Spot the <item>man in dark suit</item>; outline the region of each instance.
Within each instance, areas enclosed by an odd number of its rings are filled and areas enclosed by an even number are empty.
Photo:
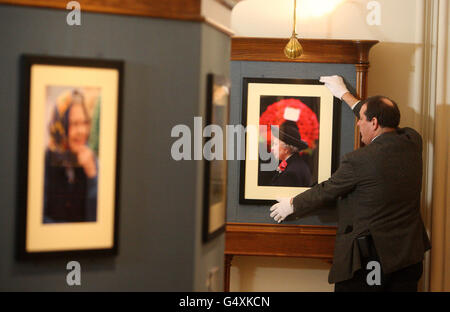
[[[276,186],[299,187],[306,187],[311,185],[311,173],[308,164],[300,157],[299,152],[307,148],[308,144],[302,140],[297,124],[293,121],[288,120],[281,124],[279,129],[272,127],[273,139],[272,152],[280,162],[276,172],[271,181],[271,185]]]
[[[358,123],[363,142],[366,146],[345,155],[342,159],[339,169],[326,181],[290,199],[283,199],[270,208],[272,217],[278,222],[283,221],[288,215],[303,216],[326,204],[336,201],[338,212],[338,224],[333,263],[329,275],[329,283],[335,283],[335,291],[417,291],[417,285],[422,273],[422,263],[425,252],[431,248],[430,243],[420,213],[420,197],[422,181],[422,138],[416,131],[410,128],[398,128],[400,120],[400,113],[395,102],[383,96],[372,97],[362,102],[358,101],[346,88],[341,76],[321,77],[321,79],[334,95],[347,103],[359,119]],[[374,264],[381,265],[381,274],[375,284],[371,281]]]

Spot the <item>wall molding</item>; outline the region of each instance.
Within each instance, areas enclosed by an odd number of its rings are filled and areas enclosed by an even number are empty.
[[[144,2],[135,0],[122,0],[118,3],[107,0],[77,0],[81,6],[81,11],[96,13],[114,14],[155,18],[171,19],[185,21],[199,22],[204,23],[225,34],[230,37],[234,36],[234,31],[210,18],[202,15],[201,10],[201,0],[148,0]],[[0,4],[20,6],[66,10],[66,6],[69,0],[0,0]]]
[[[112,14],[126,15],[148,17],[203,22],[204,20],[201,14],[201,1],[197,0],[149,0],[145,1],[131,0],[121,0],[117,1],[105,0],[77,0],[81,6],[81,11]],[[69,0],[0,0],[0,4],[48,8],[66,10],[66,6]]]
[[[207,17],[204,17],[202,21],[204,21],[206,24],[223,33],[230,37],[232,37],[234,34],[233,30],[229,28],[224,26],[221,24],[216,22],[212,19]]]
[[[424,79],[424,111],[425,133],[424,142],[428,142],[427,148],[424,152],[426,156],[426,173],[424,198],[426,222],[426,226],[431,229],[431,237],[433,249],[428,254],[425,260],[426,266],[426,290],[433,291],[450,291],[450,273],[449,269],[450,253],[448,249],[450,216],[448,187],[450,179],[448,175],[450,154],[448,147],[449,134],[448,115],[450,104],[449,87],[450,59],[449,55],[450,7],[447,0],[431,0],[427,2],[426,45],[426,55],[424,59],[425,66]]]
[[[258,61],[281,62],[318,63],[362,64],[361,65],[369,64],[369,52],[372,47],[380,41],[375,40],[347,40],[325,39],[299,39],[304,51],[303,55],[297,59],[288,59],[284,54],[284,48],[290,39],[286,38],[268,38],[246,37],[232,37],[231,58],[232,61]]]
[[[434,148],[434,136],[436,104],[437,65],[437,51],[439,8],[438,0],[429,0],[424,2],[424,13],[425,17],[424,30],[423,80],[422,91],[423,96],[422,103],[422,112],[421,131],[424,144],[423,149],[424,160],[423,169],[422,197],[421,202],[423,218],[429,236],[431,237],[432,225],[433,170]],[[424,262],[424,271],[422,283],[422,291],[429,291],[430,287],[430,274],[431,264],[430,253],[427,253]]]

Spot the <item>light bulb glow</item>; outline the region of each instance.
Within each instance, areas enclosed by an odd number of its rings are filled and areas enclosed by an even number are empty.
[[[298,12],[297,13],[301,19],[310,18],[317,18],[325,15],[330,13],[336,9],[338,5],[339,5],[345,0],[298,0],[297,7]]]

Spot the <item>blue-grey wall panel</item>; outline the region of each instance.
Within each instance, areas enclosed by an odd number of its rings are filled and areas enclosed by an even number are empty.
[[[199,115],[203,116],[205,123],[207,99],[207,75],[211,73],[229,78],[230,64],[229,57],[230,53],[231,41],[230,37],[207,24],[202,24],[202,41],[201,43],[202,51],[200,79],[200,101],[202,110]],[[213,279],[210,289],[217,291],[223,290],[223,263],[224,259],[223,254],[225,243],[225,235],[223,234],[205,243],[201,240],[201,227],[197,227],[197,238],[196,242],[197,246],[195,274],[195,291],[208,291],[205,281],[207,280],[211,270],[218,268],[216,275],[218,277]],[[202,195],[199,207],[200,211],[198,221],[201,225],[203,218],[203,197]],[[202,181],[201,188],[204,184],[204,171],[201,172]],[[204,162],[200,161],[198,162],[204,165]]]
[[[102,291],[193,291],[194,245],[195,236],[196,168],[195,162],[176,162],[170,158],[170,149],[173,141],[170,135],[172,127],[180,123],[191,125],[194,116],[198,114],[198,101],[200,66],[200,43],[201,23],[87,13],[81,12],[81,26],[67,26],[66,20],[67,11],[8,6],[0,5],[0,139],[1,143],[0,164],[0,197],[2,201],[0,212],[0,290],[33,291],[75,290]],[[22,53],[77,57],[117,59],[125,61],[122,127],[122,145],[119,155],[121,159],[119,245],[118,257],[66,259],[19,263],[14,260],[17,165],[17,137],[19,125],[19,58]],[[66,263],[70,260],[79,260],[82,268],[82,286],[71,289],[66,283]]]
[[[324,76],[337,74],[342,76],[346,81],[350,90],[353,91],[356,85],[356,70],[354,65],[342,64],[295,63],[267,62],[232,61],[230,70],[232,86],[231,91],[231,100],[230,123],[234,125],[243,124],[242,117],[242,96],[243,78],[251,77],[254,78],[283,78],[306,79],[319,79],[320,76]],[[227,210],[227,222],[234,222],[265,223],[275,223],[269,215],[269,210],[270,206],[252,205],[239,205],[240,161],[229,161],[228,203]],[[345,103],[342,103],[341,112],[339,156],[341,156],[353,150],[354,140],[354,115]],[[336,215],[334,209],[324,209],[313,214],[294,221],[285,221],[284,224],[323,225],[336,225]]]

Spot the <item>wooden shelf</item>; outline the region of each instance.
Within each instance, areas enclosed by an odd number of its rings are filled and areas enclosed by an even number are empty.
[[[335,234],[336,236],[336,227],[324,226],[290,225],[254,224],[248,223],[227,223],[226,228],[226,235],[225,254],[239,255],[273,256],[314,258],[325,259],[332,259],[333,257]]]
[[[287,58],[284,54],[284,48],[290,39],[274,38],[232,37],[231,61],[256,61],[279,62],[328,63],[353,64],[369,64],[368,59],[370,48],[378,42],[374,40],[345,40],[323,39],[301,39],[299,40],[304,49],[304,53],[300,58],[293,60]]]
[[[230,271],[233,257],[237,255],[244,256],[261,256],[294,257],[322,259],[331,264],[333,257],[336,232],[336,227],[330,226],[290,225],[260,224],[256,223],[226,223],[225,248],[225,252],[224,291],[229,291],[230,279]]]

